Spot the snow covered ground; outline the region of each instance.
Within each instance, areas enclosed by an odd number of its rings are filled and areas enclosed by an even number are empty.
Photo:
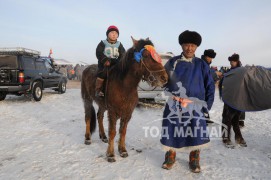
[[[240,147],[238,146],[234,149],[229,149],[223,146],[221,139],[212,139],[210,146],[201,152],[201,164],[202,172],[198,174],[191,173],[188,168],[188,152],[177,152],[177,160],[172,170],[165,170],[161,168],[164,158],[164,154],[157,135],[157,127],[161,129],[161,121],[157,120],[162,117],[162,109],[156,108],[138,108],[134,111],[133,116],[129,124],[126,138],[127,148],[129,155],[127,158],[122,158],[118,155],[116,143],[115,145],[116,159],[116,163],[108,163],[105,158],[105,153],[107,145],[100,140],[98,136],[97,129],[93,136],[91,145],[84,145],[84,139],[85,127],[83,106],[80,94],[80,89],[68,89],[66,93],[61,95],[51,91],[45,92],[41,102],[32,101],[25,97],[7,96],[6,100],[0,102],[0,179],[113,179],[234,179],[271,179],[271,123],[270,118],[271,114],[271,110],[246,114],[245,128],[242,129],[243,135],[249,147]],[[221,116],[223,103],[216,97],[211,114],[212,119],[217,122],[221,122]],[[105,121],[105,128],[107,132],[107,118]],[[146,126],[150,130],[146,132]],[[137,152],[137,150],[142,150],[142,152]]]

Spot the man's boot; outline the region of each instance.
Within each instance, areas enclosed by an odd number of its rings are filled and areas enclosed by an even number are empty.
[[[104,95],[103,91],[102,93],[102,88],[104,80],[105,79],[98,78],[96,79],[95,88],[95,96],[98,97],[103,97]]]
[[[170,150],[166,152],[165,156],[165,160],[162,166],[162,168],[169,170],[171,169],[175,162],[176,155],[176,151],[175,151],[171,149]]]
[[[201,170],[199,162],[200,160],[200,150],[193,150],[195,151],[191,151],[189,157],[189,167],[191,171],[195,173],[199,173]]]

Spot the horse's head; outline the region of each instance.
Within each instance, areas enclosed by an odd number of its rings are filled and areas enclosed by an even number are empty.
[[[165,70],[160,57],[156,52],[154,48],[153,44],[148,38],[144,40],[145,39],[136,40],[132,37],[133,42],[134,54],[134,58],[140,65],[143,80],[147,81],[151,86],[158,86],[162,87],[166,84],[168,80],[168,76]]]

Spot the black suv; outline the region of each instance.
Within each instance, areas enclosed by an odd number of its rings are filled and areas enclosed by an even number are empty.
[[[19,95],[26,94],[32,94],[34,99],[37,101],[40,101],[42,97],[42,90],[45,88],[51,88],[61,93],[65,93],[66,89],[67,78],[62,74],[56,70],[54,68],[52,59],[45,57],[41,57],[39,52],[34,50],[23,48],[0,48],[0,101],[5,99],[6,95],[9,94]]]

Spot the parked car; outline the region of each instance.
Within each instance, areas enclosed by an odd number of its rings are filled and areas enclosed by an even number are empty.
[[[146,81],[143,80],[139,83],[138,88],[138,95],[140,100],[154,100],[156,102],[165,101],[166,99],[163,89],[164,88],[158,87],[153,87],[149,85]],[[161,53],[159,54],[162,60],[163,65],[165,65],[167,61],[173,57],[174,57],[174,54],[170,52],[166,52],[168,53]]]
[[[39,52],[34,50],[23,48],[0,48],[0,101],[5,99],[7,94],[19,95],[26,94],[32,94],[35,101],[40,101],[42,97],[43,91],[46,88],[50,88],[57,91],[62,94],[65,93],[66,89],[67,78],[59,72],[55,70],[51,59],[47,57],[41,57]]]

